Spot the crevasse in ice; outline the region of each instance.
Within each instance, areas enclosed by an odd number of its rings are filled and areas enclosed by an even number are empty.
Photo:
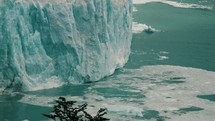
[[[131,29],[132,23],[132,0],[69,0],[65,1],[49,0],[0,0],[0,88],[16,91],[24,90],[34,90],[59,86],[60,85],[70,83],[82,83],[92,81],[96,81],[104,77],[113,73],[116,68],[120,68],[127,62],[130,51],[130,47],[132,35]]]

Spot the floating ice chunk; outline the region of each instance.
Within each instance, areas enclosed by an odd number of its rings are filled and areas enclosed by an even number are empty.
[[[152,27],[145,24],[137,23],[138,22],[133,22],[132,30],[134,34],[135,32],[136,34],[140,33],[144,31],[144,32],[149,33],[159,32],[161,31],[154,28],[152,28]]]

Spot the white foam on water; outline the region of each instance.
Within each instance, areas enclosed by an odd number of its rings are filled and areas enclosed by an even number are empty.
[[[134,117],[144,117],[144,111],[150,110],[159,111],[159,116],[170,117],[164,120],[175,121],[213,121],[215,118],[214,114],[215,112],[214,102],[204,99],[197,98],[197,95],[202,95],[215,94],[215,72],[208,71],[200,69],[185,67],[175,66],[161,65],[156,66],[146,66],[136,69],[123,69],[120,74],[117,74],[110,77],[105,81],[101,81],[96,83],[92,85],[86,90],[84,95],[76,96],[73,97],[69,96],[65,96],[69,100],[75,100],[81,102],[86,102],[90,105],[88,110],[95,113],[98,109],[102,107],[106,107],[109,111],[107,117],[109,117],[113,120],[117,120],[121,121],[126,120],[143,120]],[[21,102],[35,105],[50,106],[53,104],[49,103],[58,98],[58,96],[52,97],[33,95],[26,95],[19,101]],[[204,109],[200,111],[194,111],[183,113],[178,112],[179,109],[192,107],[192,106]],[[102,89],[103,91],[99,90]]]
[[[131,54],[140,55],[146,55],[148,53],[146,52],[137,50],[133,50],[132,52],[131,50]]]
[[[169,57],[161,55],[160,54],[158,60],[165,60],[169,59]]]
[[[143,31],[152,33],[156,32],[160,32],[160,30],[158,30],[152,27],[145,24],[137,23],[138,22],[133,22],[132,31],[133,33],[138,34],[143,32]]]
[[[182,8],[197,8],[201,9],[212,10],[213,8],[214,7],[201,5],[195,4],[181,3],[180,3],[172,1],[165,1],[161,2],[175,7]]]
[[[174,7],[183,8],[197,8],[202,9],[211,10],[214,8],[211,6],[206,6],[197,4],[193,4],[178,2],[166,0],[133,0],[133,3],[136,4],[144,4],[152,2],[158,2],[170,5]]]
[[[53,77],[47,79],[46,82],[48,83],[39,83],[30,89],[32,90],[32,91],[45,89],[59,87],[65,84],[64,82],[59,81],[58,77],[57,76],[53,76]]]
[[[137,12],[138,11],[137,8],[133,7],[133,12]]]
[[[169,54],[169,52],[165,51],[161,51],[158,53],[163,54]]]
[[[142,113],[143,109],[138,107],[131,106],[127,105],[129,106],[121,105],[110,105],[106,104],[108,105],[103,105],[109,110],[107,111],[118,113],[116,114],[127,115],[138,116],[142,116]]]
[[[55,102],[53,102],[59,98],[59,96],[45,96],[37,95],[25,94],[25,96],[20,100],[19,101],[19,102],[28,104],[33,105],[41,106],[46,107],[52,107]],[[68,100],[78,101],[81,102],[83,101],[82,98],[81,98],[78,96],[71,96],[67,95],[69,96],[62,96],[64,97]]]
[[[24,119],[23,121],[30,121],[28,119]]]
[[[166,60],[170,58],[166,55],[168,55],[170,53],[165,51],[161,51],[157,54],[158,56],[158,60]]]
[[[147,93],[145,94],[147,98],[145,101],[145,106],[150,109],[152,109],[158,111],[164,116],[170,117],[169,121],[173,120],[184,121],[203,121],[201,120],[210,121],[207,119],[215,119],[215,115],[207,115],[215,113],[215,111],[214,102],[208,101],[209,100],[200,99],[195,96],[199,95],[210,94],[215,94],[215,72],[211,72],[204,70],[199,69],[182,67],[172,66],[148,66],[146,67],[142,67],[140,70],[141,73],[144,73],[144,75],[147,75],[149,79],[151,79],[155,81],[156,85],[151,86]],[[183,116],[176,115],[171,111],[176,111],[181,108],[187,108],[192,106],[194,106],[199,107],[205,109],[203,110],[184,114]],[[183,83],[167,84],[163,83],[165,84],[159,83],[165,80],[174,80],[174,77],[177,81],[178,78],[181,81],[186,81]],[[164,111],[168,111],[168,113],[164,113]],[[195,117],[197,118],[192,118]]]

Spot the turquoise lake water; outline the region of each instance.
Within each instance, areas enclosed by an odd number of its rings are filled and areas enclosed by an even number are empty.
[[[48,120],[40,114],[44,113],[48,113],[51,109],[54,100],[61,96],[81,102],[86,102],[89,104],[88,111],[94,114],[100,107],[106,107],[109,112],[106,116],[113,121],[134,121],[138,120],[155,121],[215,121],[215,61],[215,0],[179,0],[168,3],[158,2],[150,2],[142,4],[134,4],[135,10],[133,14],[133,21],[140,25],[144,24],[155,29],[157,31],[149,32],[145,31],[134,33],[131,48],[131,54],[128,62],[124,68],[116,70],[114,74],[105,78],[98,82],[80,85],[72,85],[50,89],[31,92],[20,93],[16,93],[8,95],[0,95],[0,121],[31,121]],[[142,27],[137,25],[137,30]]]

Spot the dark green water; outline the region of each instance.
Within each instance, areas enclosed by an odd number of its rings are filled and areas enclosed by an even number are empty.
[[[133,13],[134,22],[145,24],[161,31],[150,34],[145,32],[133,35],[132,47],[132,51],[128,62],[123,69],[117,70],[115,74],[95,83],[79,85],[73,85],[50,89],[31,92],[20,93],[9,95],[0,95],[0,121],[31,121],[48,120],[40,114],[50,112],[54,100],[60,96],[64,96],[72,100],[83,102],[87,102],[89,106],[88,110],[93,113],[101,107],[106,107],[109,111],[107,116],[113,121],[127,121],[144,120],[163,121],[167,120],[172,121],[210,121],[215,120],[215,109],[214,105],[215,83],[215,9],[208,10],[197,8],[181,8],[162,3],[150,3],[144,4],[135,4],[134,6],[138,11]],[[191,0],[181,2],[210,6],[214,6],[215,2],[211,0],[203,2]]]
[[[149,3],[144,5],[135,5],[139,12],[134,13],[134,20],[139,23],[144,23],[162,31],[162,32],[149,35],[150,34],[143,33],[133,36],[132,50],[140,52],[143,51],[148,54],[143,55],[145,56],[132,54],[129,61],[127,65],[128,68],[135,68],[144,65],[158,65],[162,64],[169,65],[177,65],[191,67],[200,68],[208,70],[215,71],[215,65],[214,67],[215,59],[215,14],[214,10],[210,11],[209,10],[195,9],[186,9],[176,8],[165,4],[157,3]],[[165,51],[170,54],[166,55],[170,58],[162,61],[158,61],[158,55],[160,51]]]

